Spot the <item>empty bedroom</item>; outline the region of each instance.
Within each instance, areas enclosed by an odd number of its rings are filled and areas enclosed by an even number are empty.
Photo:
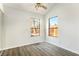
[[[1,4],[0,5],[0,56],[79,56],[79,3],[3,3]]]

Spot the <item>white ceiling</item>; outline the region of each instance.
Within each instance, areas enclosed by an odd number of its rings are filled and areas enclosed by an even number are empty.
[[[53,3],[42,3],[47,6],[47,9],[45,11],[44,9],[38,10],[35,9],[35,3],[7,3],[3,5],[10,8],[15,8],[16,9],[26,11],[37,13],[42,15],[46,15],[44,14],[48,13],[48,11],[49,11],[53,8],[55,4]]]

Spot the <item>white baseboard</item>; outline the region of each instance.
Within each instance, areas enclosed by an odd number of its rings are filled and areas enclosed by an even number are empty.
[[[72,52],[79,55],[79,52],[75,51],[72,50],[65,47],[54,44],[50,42],[46,41],[46,42],[54,45],[64,49]]]
[[[36,43],[31,43],[19,45],[11,47],[6,47],[0,50],[3,50],[15,48],[27,45],[38,43],[41,43],[39,42],[34,42]],[[41,42],[42,42],[42,41],[41,40]]]

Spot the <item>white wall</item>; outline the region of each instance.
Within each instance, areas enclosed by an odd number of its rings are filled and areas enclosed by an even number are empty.
[[[4,15],[2,10],[0,8],[0,50],[2,50],[4,46],[2,45],[4,44],[3,39],[5,38],[2,38],[6,35],[3,36],[4,32],[3,27],[4,29],[3,25],[4,27],[3,22],[3,17]]]
[[[2,17],[1,19],[2,15],[1,10],[0,11],[0,51],[1,49],[1,45],[2,37],[1,39],[2,34],[1,36],[2,32]]]
[[[50,43],[58,46],[71,51],[79,54],[79,4],[58,4],[55,6],[54,7],[46,16],[46,30],[47,28],[46,33],[47,31],[46,37],[46,41]],[[59,30],[59,34],[58,38],[50,37],[48,35],[48,19],[53,16],[58,16],[58,20]]]
[[[5,25],[5,30],[6,28],[5,32],[6,36],[5,34],[6,45],[5,43],[6,47],[4,48],[8,49],[6,48],[11,48],[20,46],[24,45],[31,44],[39,42],[43,42],[44,40],[44,22],[43,24],[44,20],[43,17],[40,15],[29,12],[27,12],[16,9],[6,7],[4,8],[5,14],[4,13],[5,20],[4,18],[5,22],[4,21]],[[31,27],[32,23],[31,25],[32,20],[28,18],[30,18],[31,17],[35,17],[40,18],[40,24],[41,22],[40,28],[41,26],[40,32],[41,30],[40,36],[35,37],[31,37]]]

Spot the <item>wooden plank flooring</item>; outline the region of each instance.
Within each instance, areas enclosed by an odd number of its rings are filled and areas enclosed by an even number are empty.
[[[15,48],[9,49],[3,51],[1,56],[79,56],[79,55],[66,50],[58,47],[54,45],[52,45],[48,43],[42,42],[44,43],[38,43],[24,46]],[[1,54],[1,50],[0,52]]]

